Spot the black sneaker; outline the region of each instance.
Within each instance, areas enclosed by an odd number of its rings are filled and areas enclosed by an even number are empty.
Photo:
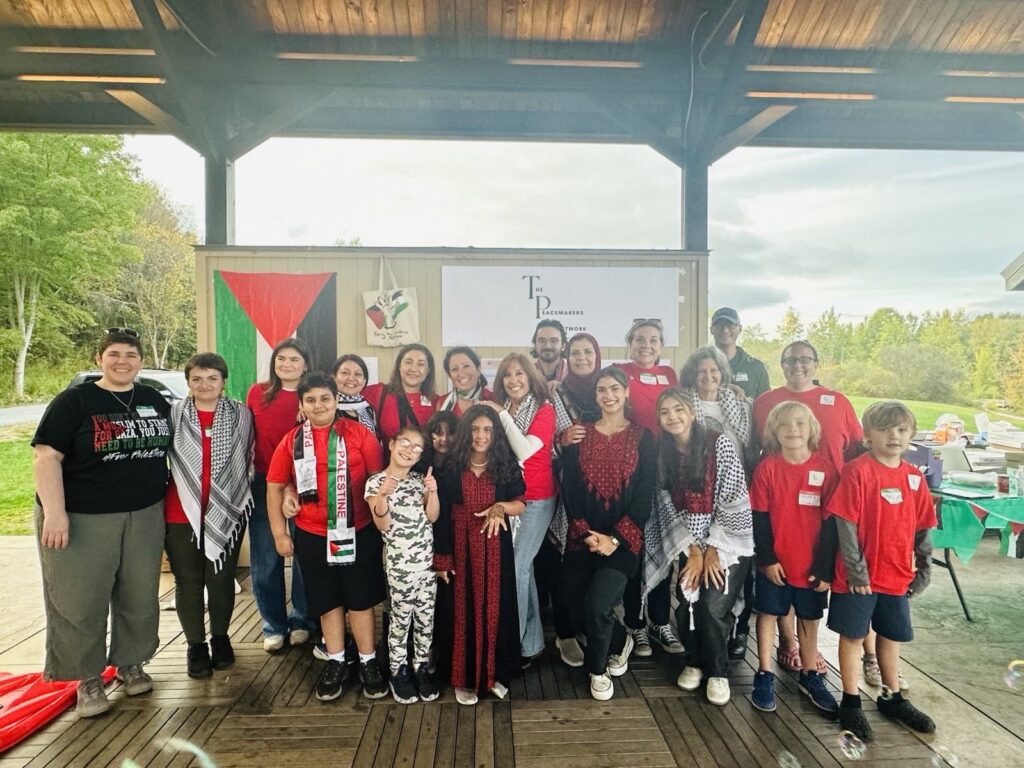
[[[330,658],[321,670],[315,686],[315,694],[317,699],[321,701],[331,701],[340,697],[344,692],[344,684],[348,676],[348,668],[341,662]]]
[[[235,662],[235,656],[229,636],[225,635],[218,636],[213,634],[210,639],[210,643],[212,659],[212,665],[214,669],[219,670],[225,669],[231,667]]]
[[[409,666],[403,663],[392,676],[390,682],[390,686],[393,697],[395,701],[401,704],[411,704],[418,701],[417,689],[410,674]]]
[[[199,643],[189,643],[187,650],[187,673],[189,677],[197,679],[206,678],[211,676],[213,672],[213,668],[208,647],[206,642]]]
[[[928,716],[919,710],[908,700],[898,693],[888,698],[878,697],[877,702],[878,710],[884,715],[901,723],[911,729],[923,733],[933,733],[936,729],[934,721]]]
[[[863,709],[859,708],[849,707],[841,705],[839,709],[839,725],[842,730],[848,731],[863,741],[866,742],[873,740],[873,733]]]
[[[728,658],[731,660],[744,660],[747,649],[748,633],[739,633],[728,640]]]
[[[432,675],[430,674],[428,664],[421,664],[416,671],[415,676],[416,683],[420,699],[425,702],[433,701],[437,699],[439,695],[439,690],[433,679]]]
[[[380,664],[376,657],[368,661],[360,663],[359,675],[363,688],[363,692],[366,697],[372,699],[380,698],[387,695],[389,688]]]

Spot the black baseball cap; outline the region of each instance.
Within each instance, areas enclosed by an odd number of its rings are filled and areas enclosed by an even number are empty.
[[[728,307],[724,307],[717,310],[713,315],[711,321],[711,325],[713,326],[720,321],[726,321],[731,324],[740,324],[740,319],[736,310]]]

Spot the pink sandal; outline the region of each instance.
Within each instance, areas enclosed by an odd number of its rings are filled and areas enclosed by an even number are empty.
[[[799,645],[795,645],[791,650],[785,651],[780,647],[777,653],[777,662],[785,669],[798,672],[803,670],[800,654],[800,650]]]

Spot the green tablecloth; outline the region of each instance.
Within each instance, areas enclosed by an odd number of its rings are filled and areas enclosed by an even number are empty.
[[[933,544],[935,548],[948,548],[953,550],[961,561],[968,563],[975,553],[986,529],[1001,530],[1001,553],[1005,556],[1016,556],[1016,542],[1024,527],[1024,497],[997,494],[993,499],[962,499],[942,493],[942,489],[963,487],[944,483],[935,494],[942,499],[940,528],[933,532]]]

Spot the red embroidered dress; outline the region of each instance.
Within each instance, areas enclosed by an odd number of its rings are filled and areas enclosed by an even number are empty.
[[[435,527],[435,569],[453,571],[452,685],[486,694],[498,681],[506,685],[519,669],[519,632],[512,543],[509,531],[500,530],[499,535],[489,538],[483,533],[484,519],[474,516],[499,501],[519,501],[525,491],[522,481],[496,486],[486,471],[478,477],[468,468],[457,477],[446,475],[441,486],[441,515]]]

